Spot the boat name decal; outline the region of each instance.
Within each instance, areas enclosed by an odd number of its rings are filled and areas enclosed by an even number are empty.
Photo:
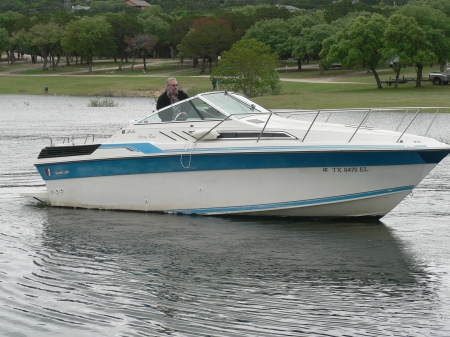
[[[149,135],[138,135],[137,138],[140,139],[149,139],[156,138],[156,136],[152,134],[147,134]]]
[[[369,172],[369,169],[366,167],[325,167],[321,170],[324,172],[339,173],[360,173]]]
[[[70,174],[70,171],[68,170],[58,170],[60,171],[55,171],[55,175],[65,175]]]
[[[70,170],[55,170],[51,168],[46,168],[44,169],[46,176],[50,177],[54,175],[66,175],[70,174]]]

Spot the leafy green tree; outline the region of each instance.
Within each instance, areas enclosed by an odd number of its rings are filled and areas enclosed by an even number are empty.
[[[13,0],[15,1],[2,0],[0,3],[0,12],[7,11],[13,11],[18,12],[23,14],[35,16],[44,13],[48,13],[58,11],[63,9],[64,5],[64,1],[56,0],[36,0],[32,1],[26,0]]]
[[[261,21],[262,20],[266,20],[278,18],[286,20],[293,16],[293,14],[286,8],[281,6],[267,5],[259,5],[261,6],[256,6],[256,10],[254,16],[255,22]]]
[[[10,42],[9,36],[8,35],[8,31],[4,28],[0,28],[0,56],[2,52],[9,50]]]
[[[354,6],[352,2],[352,0],[344,0],[342,1],[334,2],[328,5],[325,10],[325,18],[328,23],[330,23],[336,20],[344,17],[348,14],[356,11]]]
[[[62,41],[62,45],[65,52],[75,54],[85,58],[85,59],[89,65],[89,72],[92,72],[92,64],[94,56],[111,52],[111,45],[113,44],[112,35],[112,29],[110,24],[106,22],[105,17],[86,17],[79,20],[71,22],[67,25],[66,34]]]
[[[323,59],[321,61],[321,66],[326,67],[335,62],[339,62],[345,67],[350,68],[358,64],[362,64],[368,67],[374,76],[377,84],[377,88],[381,89],[382,87],[376,68],[379,64],[382,58],[381,50],[383,47],[382,40],[386,23],[386,19],[379,14],[375,14],[370,17],[360,16],[353,20],[343,29],[336,34],[324,41],[324,45],[320,55]]]
[[[129,17],[122,13],[109,13],[105,15],[105,20],[113,27],[112,32],[112,36],[113,43],[112,47],[114,53],[115,61],[117,61],[117,56],[120,58],[118,71],[121,71],[123,66],[123,62],[126,55],[126,48],[128,48],[126,40],[133,37],[142,32],[142,28],[139,24],[137,18],[133,17]]]
[[[129,17],[136,14],[136,9],[126,4],[125,1],[119,0],[109,0],[105,1],[91,1],[89,5],[90,9],[86,12],[92,16],[99,15],[107,13],[120,13]]]
[[[251,27],[255,22],[254,18],[250,15],[247,15],[241,12],[235,11],[231,12],[226,12],[218,14],[217,19],[226,21],[230,24],[234,34],[234,40],[237,41],[241,39],[244,35],[247,29]]]
[[[50,22],[45,24],[38,24],[34,26],[27,32],[21,38],[24,44],[28,46],[31,50],[36,50],[37,54],[41,55],[44,60],[42,70],[45,71],[48,69],[48,62],[50,62],[52,70],[55,70],[59,63],[60,58],[63,53],[61,43],[62,39],[65,34],[65,29],[55,22]]]
[[[439,62],[441,66],[441,70],[444,71],[445,65],[448,60],[450,60],[450,16],[439,9],[434,8],[423,2],[414,2],[400,8],[396,13],[409,17],[413,17],[424,32],[426,36],[426,40],[430,43],[429,47],[437,57],[437,62]],[[430,62],[425,62],[426,64]]]
[[[170,46],[170,34],[169,36],[170,28],[170,23],[165,19],[151,13],[151,11],[145,11],[144,14],[139,17],[139,23],[143,28],[143,32],[147,34],[152,35],[157,41],[156,47],[154,45],[155,57],[162,54],[165,49]]]
[[[235,43],[229,51],[224,52],[219,66],[214,69],[211,75],[211,80],[215,80],[221,88],[243,93],[250,97],[263,94],[267,92],[277,93],[280,90],[278,73],[276,69],[279,65],[278,57],[276,53],[271,52],[271,47],[254,39],[242,40]]]
[[[14,35],[24,27],[26,27],[30,19],[21,14],[16,12],[9,11],[4,13],[0,13],[0,28],[4,28],[8,32],[9,40],[9,50],[7,50],[8,62],[13,63],[15,62],[14,51],[19,48],[18,40],[14,39]]]
[[[286,21],[289,32],[289,35],[287,43],[287,48],[289,48],[291,57],[297,58],[298,70],[301,70],[301,63],[303,59],[309,60],[312,57],[316,57],[321,49],[323,39],[330,36],[332,34],[320,34],[315,36],[311,35],[319,32],[317,29],[313,34],[310,30],[314,27],[325,24],[325,20],[322,11],[318,11],[313,13],[296,16]],[[320,47],[314,47],[313,44],[318,44]]]
[[[450,16],[450,2],[447,0],[425,0],[416,1],[418,0],[414,1],[411,1],[409,5],[420,4],[418,5],[426,3],[425,4],[434,9],[437,9],[443,12],[448,16]]]
[[[410,64],[415,64],[417,69],[416,87],[421,87],[422,72],[424,64],[431,64],[438,59],[431,49],[431,44],[428,40],[424,30],[420,27],[415,19],[411,17],[407,17],[399,14],[395,14],[389,18],[384,35],[384,47],[383,52],[386,58],[395,59],[396,81],[397,85],[400,69],[404,66]]]
[[[169,38],[170,36],[170,52],[171,58],[175,58],[176,51],[181,42],[184,38],[190,31],[191,28],[195,22],[202,18],[197,15],[190,15],[188,16],[183,16],[170,23]]]
[[[233,32],[229,24],[226,22],[212,18],[204,18],[194,23],[193,28],[180,43],[179,50],[183,56],[202,57],[203,61],[201,72],[203,74],[206,69],[206,60],[208,59],[211,65],[212,61],[216,61],[219,55],[230,48],[234,42],[233,37]]]
[[[258,22],[248,29],[243,39],[254,39],[270,46],[273,52],[277,53],[280,58],[286,58],[290,56],[291,47],[290,46],[289,39],[291,35],[290,30],[289,23],[285,20],[278,18],[274,18],[276,19],[264,20]]]
[[[333,30],[331,25],[323,23],[324,24],[318,24],[314,26],[305,28],[300,36],[294,36],[292,44],[293,45],[292,56],[297,59],[298,67],[301,71],[301,60],[303,59],[318,58],[321,51],[323,47],[323,42],[332,35]]]
[[[149,34],[141,33],[133,37],[126,38],[129,50],[134,57],[133,60],[131,69],[133,70],[136,58],[136,57],[142,53],[143,55],[144,70],[147,70],[146,63],[146,59],[149,52],[151,52],[157,43],[157,39]]]

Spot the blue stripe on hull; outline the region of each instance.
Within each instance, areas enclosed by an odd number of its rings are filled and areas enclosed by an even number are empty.
[[[44,180],[76,178],[137,174],[174,172],[191,171],[224,170],[281,168],[337,167],[403,165],[439,163],[450,151],[446,150],[416,150],[364,151],[290,152],[274,153],[270,152],[260,153],[194,154],[190,152],[174,155],[158,155],[136,158],[124,158],[116,159],[83,161],[53,164],[41,164],[36,166]]]
[[[374,191],[338,196],[323,198],[287,202],[271,204],[251,205],[217,208],[195,209],[196,210],[186,209],[180,209],[166,210],[169,212],[191,214],[214,214],[242,212],[277,210],[277,209],[301,207],[340,202],[349,201],[363,198],[374,197],[401,192],[406,192],[412,190],[415,186],[407,186],[403,187]]]

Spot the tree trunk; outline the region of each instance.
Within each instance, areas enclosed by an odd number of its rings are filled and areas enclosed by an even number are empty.
[[[143,68],[145,72],[147,69],[146,62],[147,52],[148,51],[144,50],[143,61]]]
[[[119,66],[118,71],[122,71],[124,56],[124,48],[125,48],[123,44],[122,43],[120,50],[119,58],[120,58]]]
[[[373,65],[369,65],[371,66],[369,67],[373,74],[376,80],[377,85],[377,89],[383,89],[379,76],[374,66]]]
[[[136,53],[133,57],[132,66],[131,67],[131,71],[135,70],[134,69],[135,61],[137,56]]]
[[[60,59],[60,55],[57,55],[56,60],[55,62],[55,55],[51,55],[51,62],[52,70],[55,71],[56,71],[59,64]]]
[[[302,63],[301,58],[298,58],[297,60],[298,70],[301,71],[302,69]]]
[[[205,73],[206,65],[206,57],[203,57],[203,60],[201,69],[200,74],[204,74]]]
[[[15,62],[15,58],[14,53],[15,47],[13,47],[15,46],[11,47],[9,53],[7,53],[8,55],[8,61],[10,64],[14,64]]]
[[[57,70],[55,68],[55,59],[53,54],[51,53],[49,57],[50,65],[51,68],[52,70],[53,71]]]
[[[123,70],[122,66],[123,68],[123,55],[121,55],[119,65],[118,71],[122,71]]]
[[[394,88],[398,89],[399,79],[401,69],[401,67],[396,67],[396,79]]]
[[[417,70],[416,86],[414,87],[421,87],[423,72],[423,66],[422,64],[418,64],[416,65],[417,69]]]
[[[47,65],[48,63],[48,57],[47,55],[43,55],[44,62],[43,65],[42,69],[43,71],[47,71],[48,69]]]

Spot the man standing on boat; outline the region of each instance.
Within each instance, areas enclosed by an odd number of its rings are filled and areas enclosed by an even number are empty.
[[[163,108],[173,104],[177,102],[188,98],[188,95],[184,92],[178,89],[178,84],[176,78],[168,78],[166,81],[166,90],[158,97],[157,104],[157,111]],[[171,108],[158,113],[162,121],[168,121],[173,120],[175,116],[173,116],[174,112]]]

